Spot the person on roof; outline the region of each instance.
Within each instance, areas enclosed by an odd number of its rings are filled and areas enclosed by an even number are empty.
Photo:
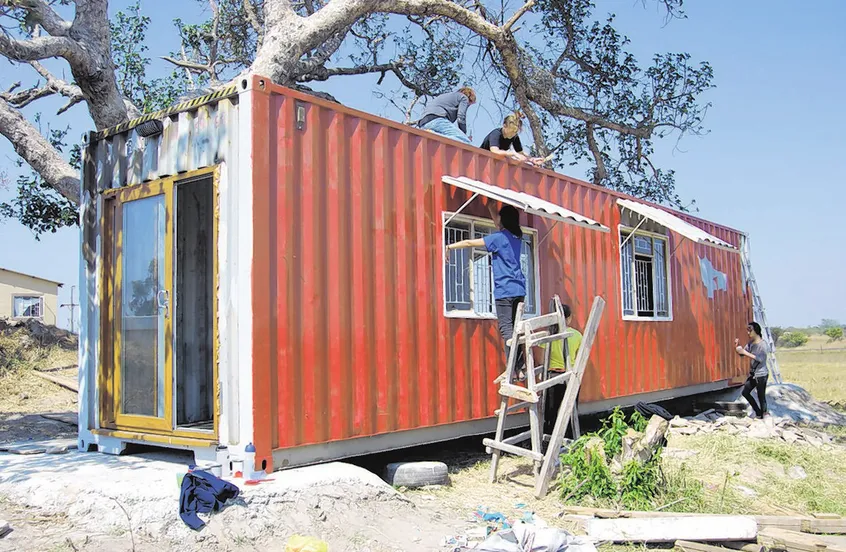
[[[494,297],[499,329],[504,345],[506,363],[511,349],[507,343],[512,338],[518,305],[525,300],[526,290],[526,280],[522,270],[521,261],[522,246],[523,242],[518,210],[511,205],[504,205],[497,214],[492,200],[487,205],[492,218],[500,230],[481,239],[464,240],[447,245],[447,251],[465,248],[483,248],[491,254],[491,262],[494,281]],[[523,348],[518,347],[516,367],[518,374],[524,370]]]
[[[439,95],[427,105],[418,124],[420,128],[431,131],[446,137],[471,145],[473,145],[467,135],[466,114],[468,107],[476,102],[476,94],[470,87],[464,87],[457,91]]]
[[[745,347],[739,345],[739,340],[735,339],[736,352],[741,356],[750,357],[750,370],[743,388],[742,394],[753,409],[758,418],[763,418],[767,414],[766,391],[768,376],[768,367],[767,363],[768,351],[766,342],[762,338],[762,328],[757,322],[750,322],[747,326],[747,332],[749,336],[749,341]],[[757,389],[758,404],[753,397],[752,391]]]
[[[522,114],[518,111],[506,116],[501,127],[493,130],[487,135],[481,145],[481,147],[500,157],[512,159],[521,162],[525,162],[536,165],[540,165],[544,163],[544,158],[534,158],[527,156],[523,153],[523,148],[519,137],[519,133],[522,129]]]

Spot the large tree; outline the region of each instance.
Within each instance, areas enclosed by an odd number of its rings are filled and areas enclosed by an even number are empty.
[[[408,122],[428,97],[466,83],[476,87],[482,100],[502,111],[519,108],[528,118],[536,155],[556,154],[556,166],[590,161],[592,182],[679,207],[672,171],[656,167],[652,160],[656,138],[702,132],[702,93],[711,86],[712,72],[708,63],[694,63],[685,53],[658,53],[645,65],[625,49],[629,41],[615,29],[613,14],[598,20],[591,0],[270,0],[200,0],[197,9],[208,8],[209,20],[199,25],[176,20],[171,54],[162,57],[173,65],[173,75],[148,80],[144,38],[149,21],[137,5],[109,20],[107,0],[0,0],[0,57],[29,68],[38,82],[29,88],[13,82],[0,82],[0,130],[33,173],[18,180],[18,198],[0,209],[0,216],[14,217],[41,232],[71,223],[78,198],[78,152],[63,146],[66,131],[57,121],[43,129],[39,119],[28,119],[20,109],[52,95],[67,99],[57,116],[75,104],[84,103],[97,130],[107,128],[166,105],[186,93],[197,94],[248,73],[264,74],[280,84],[295,85],[370,73],[377,75],[382,97],[401,108]],[[669,18],[683,17],[682,0],[654,0]],[[41,63],[56,58],[66,65],[72,79],[61,79]]]

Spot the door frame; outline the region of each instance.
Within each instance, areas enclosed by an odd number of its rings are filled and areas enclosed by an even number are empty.
[[[217,441],[220,421],[219,335],[218,318],[219,263],[218,246],[220,207],[219,194],[219,166],[214,166],[184,173],[133,186],[103,191],[104,207],[100,222],[102,231],[102,267],[100,281],[100,305],[101,311],[100,334],[100,368],[97,380],[100,434],[133,432],[140,435],[169,436],[161,442],[179,444],[178,437],[188,441]],[[115,288],[120,269],[121,249],[117,240],[122,240],[122,216],[121,203],[164,194],[167,217],[165,232],[165,281],[170,291],[170,316],[166,319],[165,362],[165,416],[163,420],[145,416],[119,414],[120,386],[117,370],[120,348],[120,331],[117,326],[120,300]],[[213,395],[213,431],[177,428],[174,406],[176,375],[173,342],[175,335],[173,318],[176,295],[174,276],[176,207],[174,203],[176,186],[184,181],[209,178],[213,189],[213,263],[212,329]]]

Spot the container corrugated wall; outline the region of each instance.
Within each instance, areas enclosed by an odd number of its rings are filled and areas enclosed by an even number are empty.
[[[583,326],[594,295],[602,295],[608,303],[581,393],[582,403],[721,380],[743,374],[744,368],[732,349],[734,337],[741,335],[750,307],[741,285],[739,254],[695,244],[674,234],[670,238],[673,322],[634,322],[621,320],[618,194],[548,172],[508,164],[476,150],[279,87],[254,94],[254,399],[255,435],[260,457],[278,449],[491,417],[499,399],[492,381],[503,366],[502,346],[495,321],[446,318],[443,313],[442,212],[458,210],[470,193],[440,183],[442,175],[465,176],[537,195],[599,221],[612,229],[610,234],[558,223],[539,250],[542,307],[556,292],[573,307],[578,326]],[[700,257],[707,257],[716,269],[727,275],[728,288],[709,300],[700,270]],[[740,244],[738,233],[687,216],[687,220],[733,244]],[[552,224],[544,218],[529,217],[522,221],[544,235]],[[297,123],[298,106],[305,113],[301,130]],[[488,216],[471,208],[466,214]]]

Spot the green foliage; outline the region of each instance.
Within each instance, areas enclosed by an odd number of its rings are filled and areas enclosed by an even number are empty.
[[[164,108],[174,103],[192,85],[182,73],[175,71],[165,78],[148,79],[146,74],[151,60],[144,55],[148,48],[145,43],[147,30],[151,19],[141,14],[140,2],[128,6],[126,11],[118,11],[110,25],[113,57],[118,85],[123,94],[143,113],[150,113]]]
[[[790,348],[795,348],[803,345],[807,343],[810,337],[805,333],[800,331],[793,331],[791,332],[785,332],[781,337],[781,341],[784,346]]]
[[[826,329],[824,333],[829,339],[829,341],[838,341],[842,340],[844,335],[844,331],[842,327],[838,326],[836,327],[830,327]]]
[[[778,326],[771,326],[770,330],[774,344],[778,344],[781,337],[785,332],[785,328]]]
[[[14,198],[7,202],[0,203],[0,219],[7,218],[14,219],[34,231],[36,240],[44,233],[55,233],[62,228],[78,224],[77,208],[66,198],[59,193],[32,170],[27,174],[19,175],[16,182],[17,194]],[[53,129],[48,124],[46,135],[52,146],[62,153],[67,149],[66,139],[69,129]],[[78,170],[81,165],[80,147],[76,145],[69,149],[69,163]],[[35,124],[41,129],[41,115],[36,113]],[[19,168],[24,166],[24,161],[19,159],[15,162]]]
[[[820,326],[821,329],[825,330],[825,329],[842,327],[839,321],[835,319],[822,319]]]
[[[570,468],[562,470],[560,478],[562,498],[571,501],[578,501],[586,497],[602,501],[614,501],[626,508],[651,508],[664,480],[660,467],[660,448],[650,461],[644,464],[632,461],[623,466],[620,474],[615,474],[608,463],[622,451],[622,440],[630,428],[641,432],[649,422],[636,411],[627,420],[622,410],[618,406],[604,422],[599,432],[586,434],[576,441],[565,454],[561,455],[561,464]],[[602,440],[604,455],[585,447],[589,442],[597,438]]]

